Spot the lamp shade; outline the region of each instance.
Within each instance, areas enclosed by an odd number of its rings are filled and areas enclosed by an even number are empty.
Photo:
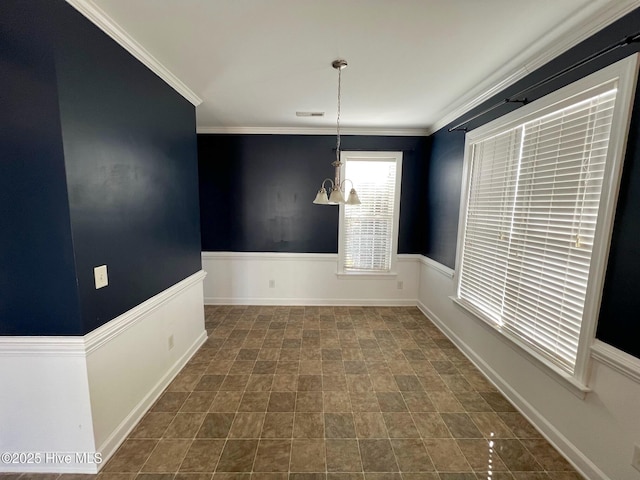
[[[323,186],[317,193],[315,200],[312,202],[315,204],[326,205],[330,204],[329,203],[326,190]]]
[[[361,204],[361,202],[357,194],[356,189],[352,188],[346,202],[347,205],[357,205]]]
[[[343,195],[339,188],[335,187],[336,188],[333,188],[329,197],[329,204],[336,204],[345,203],[345,200]]]

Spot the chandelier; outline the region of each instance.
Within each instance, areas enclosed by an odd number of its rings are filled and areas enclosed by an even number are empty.
[[[351,180],[346,179],[340,180],[342,162],[340,160],[340,125],[341,103],[341,72],[347,65],[346,60],[338,59],[332,62],[332,67],[338,71],[337,119],[337,133],[336,160],[331,164],[335,169],[334,180],[327,178],[323,181],[313,203],[321,205],[337,205],[342,204],[353,205],[357,205],[361,203]],[[344,189],[344,183],[348,181],[351,185],[351,190],[345,202]],[[325,185],[327,181],[331,184],[328,194]]]

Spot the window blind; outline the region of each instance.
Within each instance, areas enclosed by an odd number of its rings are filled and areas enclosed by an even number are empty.
[[[510,234],[512,223],[511,218],[515,196],[518,155],[520,150],[522,128],[516,128],[474,145],[473,150],[469,204],[465,234],[463,267],[460,283],[460,297],[466,299],[497,323],[501,323],[502,319]]]
[[[391,268],[394,220],[396,177],[396,161],[384,159],[371,160],[361,159],[349,159],[345,165],[345,177],[353,181],[357,187],[358,195],[361,201],[361,205],[344,205],[344,271],[389,272]]]
[[[580,98],[492,137],[477,142],[473,146],[466,224],[458,295],[483,313],[496,324],[533,348],[566,372],[573,373],[575,365],[590,267],[615,99],[617,90],[611,85],[586,98]]]

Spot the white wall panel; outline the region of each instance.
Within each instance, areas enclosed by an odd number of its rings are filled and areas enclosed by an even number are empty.
[[[87,365],[95,439],[99,451],[108,458],[189,359],[207,338],[204,323],[203,295],[202,282],[205,275],[201,272],[190,277],[130,311],[87,335]],[[169,349],[169,336],[173,336],[173,348]]]
[[[590,480],[639,480],[640,472],[630,467],[634,444],[640,444],[640,383],[593,359],[588,385],[592,390],[582,398],[560,379],[551,374],[535,360],[486,324],[459,307],[449,298],[454,292],[454,279],[425,262],[421,265],[418,306],[452,340],[537,428],[550,441]]]
[[[0,472],[33,472],[96,473],[188,360],[206,340],[202,282],[206,274],[200,271],[148,300],[83,337],[0,337],[0,453],[26,453],[14,463],[3,456],[0,462]],[[75,457],[75,453],[97,453],[102,456],[102,463],[92,463]],[[169,348],[168,337],[173,335],[173,347]],[[58,454],[55,461],[47,461],[53,453]]]
[[[208,273],[204,285],[205,304],[301,305],[415,305],[418,290],[419,268],[419,255],[398,255],[396,275],[374,275],[352,276],[337,275],[337,254],[252,253],[232,252],[203,252],[203,269]],[[402,282],[402,289],[398,289],[398,282]],[[274,286],[270,289],[270,280]]]

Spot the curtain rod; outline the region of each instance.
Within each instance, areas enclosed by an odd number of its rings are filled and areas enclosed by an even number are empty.
[[[448,132],[459,131],[467,132],[468,130],[464,125],[507,103],[515,103],[528,104],[528,98],[519,98],[525,93],[540,87],[590,62],[618,48],[627,46],[631,44],[640,42],[640,31],[628,36],[621,40],[567,67],[559,72],[528,87],[490,107],[487,108],[468,119],[463,121],[448,129]]]

